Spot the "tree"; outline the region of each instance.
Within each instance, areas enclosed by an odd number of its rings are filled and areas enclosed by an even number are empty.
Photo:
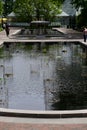
[[[3,0],[4,2],[4,13],[3,11],[4,16],[6,16],[13,11],[13,0]]]
[[[14,11],[16,14],[16,16],[18,16],[20,20],[24,21],[28,21],[28,22],[35,19],[37,20],[41,20],[42,17],[44,21],[45,20],[50,20],[51,18],[51,21],[53,17],[60,12],[60,7],[63,0],[16,0],[14,4]]]
[[[72,5],[73,3],[76,9],[82,8],[83,9],[87,9],[87,0],[72,0]]]
[[[0,0],[0,15],[2,15],[3,11],[3,2]]]
[[[87,26],[87,18],[86,20],[87,16],[87,0],[72,0],[72,4],[74,5],[77,10],[80,9],[80,13],[81,12],[79,16],[77,18],[77,24],[79,27],[83,26]]]

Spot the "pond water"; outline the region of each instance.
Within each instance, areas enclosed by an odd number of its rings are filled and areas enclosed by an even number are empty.
[[[0,49],[0,107],[7,108],[15,109],[32,110],[68,110],[83,109],[87,109],[87,48],[83,46],[78,43],[71,43],[60,42],[56,43],[5,43],[3,47],[1,48]]]

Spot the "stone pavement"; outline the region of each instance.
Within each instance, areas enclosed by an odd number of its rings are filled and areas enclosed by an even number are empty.
[[[27,124],[21,123],[23,124],[17,123],[6,123],[2,122],[1,124],[0,122],[0,130],[87,130],[87,125],[79,124],[81,125],[76,125],[72,124],[68,125],[55,125],[49,124],[51,125],[47,124],[43,125],[45,124]]]
[[[10,35],[8,38],[6,35],[5,30],[1,32],[0,33],[0,44],[2,44],[4,42],[28,42],[26,43],[33,42],[56,42],[60,41],[58,42],[62,41],[66,42],[70,41],[68,42],[72,41],[70,42],[74,41],[78,41],[83,42],[83,36],[82,32],[79,32],[71,29],[61,28],[53,28],[61,32],[67,36],[63,38],[57,37],[48,38],[44,39],[46,38],[42,39],[41,38],[31,39],[31,38],[27,36],[28,37],[16,37],[15,35],[11,35],[13,34],[21,30],[19,29],[21,28],[10,28]]]
[[[63,28],[54,28],[57,30],[66,35],[67,35],[67,38],[74,39],[81,39],[82,38],[83,40],[83,32],[81,32],[74,30],[70,28],[71,29]]]
[[[81,118],[83,119],[79,118],[65,119],[40,119],[36,118],[38,119],[34,118],[35,119],[31,118],[20,118],[4,117],[0,117],[0,130],[87,130],[87,119],[85,118]]]
[[[51,119],[35,118],[24,118],[12,117],[8,117],[0,116],[0,130],[87,130],[87,118],[67,118],[59,119],[55,118]],[[20,42],[26,41],[28,42],[29,40],[22,39],[22,40],[11,37],[11,33],[12,34],[19,31],[21,29],[17,28],[14,28],[16,29],[11,28],[10,33],[10,38],[7,37],[5,33],[5,31],[0,32],[0,44],[1,44],[5,41],[11,42],[12,40],[12,42],[17,41],[15,42],[20,41],[22,41]],[[83,44],[85,44],[87,43],[84,43],[82,37],[78,39],[71,36],[75,36],[74,35],[78,37],[78,36],[82,36],[82,34],[78,32],[79,33],[72,31],[74,30],[61,29],[59,30],[64,32],[62,33],[69,34],[68,37],[72,39],[57,39],[53,41],[64,41],[62,40],[71,41],[77,41],[75,40],[83,42]],[[30,41],[32,41],[31,39]]]

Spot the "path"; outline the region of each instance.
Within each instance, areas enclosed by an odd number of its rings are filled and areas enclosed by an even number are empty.
[[[8,38],[5,33],[5,31],[0,32],[0,44],[2,44],[4,42],[28,42],[26,43],[33,42],[59,42],[57,41],[61,42],[60,41],[68,42],[72,41],[70,42],[74,41],[78,41],[83,42],[83,36],[81,32],[78,32],[74,30],[70,29],[62,28],[57,28],[59,29],[55,28],[55,29],[65,34],[67,36],[65,38],[61,38],[57,37],[48,38],[44,39],[46,38],[40,39],[42,38],[38,39],[40,38],[32,39],[28,37],[23,37],[19,38],[21,37],[16,37],[13,35],[12,34],[17,32],[21,29],[19,28],[11,28],[10,31],[10,37]]]
[[[64,119],[39,119],[33,118],[35,119],[29,118],[14,118],[10,117],[12,118],[6,117],[0,117],[0,130],[87,130],[87,119],[85,118],[80,118]]]

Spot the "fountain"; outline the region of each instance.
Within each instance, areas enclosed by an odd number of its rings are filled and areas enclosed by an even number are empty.
[[[46,29],[49,27],[47,26],[51,23],[48,21],[32,21],[30,25],[31,28],[35,28],[36,30],[36,34],[38,35],[42,35],[46,34]]]
[[[50,38],[55,37],[59,37],[57,38],[62,37],[63,39],[64,36],[65,35],[57,30],[53,29],[50,25],[50,21],[31,21],[29,28],[26,29],[22,29],[18,34],[17,32],[16,37],[21,37],[19,38],[24,37],[31,39],[30,38],[36,39],[35,38],[37,39],[38,38],[48,38],[49,37]]]

